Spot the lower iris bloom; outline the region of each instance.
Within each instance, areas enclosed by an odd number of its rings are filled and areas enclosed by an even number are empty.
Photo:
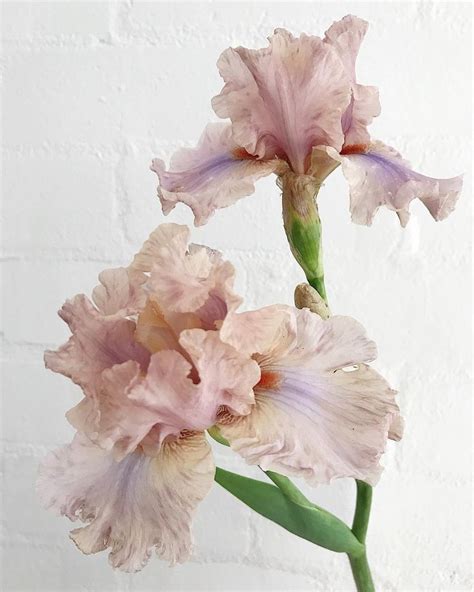
[[[374,483],[381,470],[379,462],[388,437],[400,438],[400,421],[393,389],[367,364],[376,357],[375,346],[359,323],[345,316],[324,320],[308,310],[278,305],[247,313],[235,312],[242,301],[233,290],[234,268],[216,252],[199,245],[188,245],[189,229],[170,223],[156,229],[129,266],[100,273],[100,284],[93,292],[93,300],[82,294],[65,303],[59,314],[73,333],[66,345],[45,354],[47,367],[70,378],[81,387],[84,397],[66,416],[77,432],[71,444],[50,454],[42,464],[38,486],[43,503],[69,518],[86,524],[72,531],[70,536],[84,553],[94,553],[110,548],[110,564],[125,571],[137,571],[145,565],[153,551],[171,563],[185,561],[192,549],[191,523],[194,512],[211,487],[215,468],[205,431],[216,424],[232,446],[248,463],[307,478],[312,483],[323,483],[337,477],[356,477]]]

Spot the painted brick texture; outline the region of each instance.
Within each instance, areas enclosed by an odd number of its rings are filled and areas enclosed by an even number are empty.
[[[454,2],[88,2],[17,2],[2,2],[2,374],[2,590],[30,592],[250,591],[352,591],[350,571],[346,558],[313,547],[260,518],[216,486],[201,507],[195,523],[196,550],[190,563],[171,569],[155,558],[141,574],[113,573],[105,555],[83,557],[66,536],[71,524],[40,508],[33,489],[39,460],[46,452],[71,438],[63,413],[80,398],[76,386],[42,368],[42,350],[63,343],[68,331],[54,313],[68,296],[91,289],[101,268],[126,263],[151,230],[164,220],[156,196],[156,181],[148,166],[154,155],[167,159],[178,146],[193,144],[212,115],[209,100],[222,87],[214,62],[227,45],[262,46],[275,26],[320,34],[335,20],[351,12],[368,20],[371,25],[357,64],[360,82],[379,86],[383,113],[372,125],[373,135],[397,147],[415,167],[429,175],[448,176],[466,172],[464,192],[454,215],[436,225],[420,204],[413,204],[411,221],[404,231],[391,211],[380,212],[372,228],[357,227],[350,222],[347,187],[339,170],[327,181],[320,198],[328,289],[332,310],[359,318],[379,347],[377,366],[398,390],[407,425],[403,442],[390,445],[385,458],[386,471],[377,487],[368,541],[377,590],[390,592],[471,590],[471,517],[472,413],[470,392],[471,222],[471,4]],[[222,250],[238,269],[238,289],[249,307],[291,301],[294,286],[304,278],[289,254],[282,227],[279,193],[272,178],[258,182],[256,194],[215,215],[207,226],[194,230],[194,240]],[[307,493],[318,503],[350,521],[354,497],[354,483],[345,480]],[[248,475],[258,474],[216,446],[217,463]],[[191,212],[179,206],[167,220],[192,224]]]

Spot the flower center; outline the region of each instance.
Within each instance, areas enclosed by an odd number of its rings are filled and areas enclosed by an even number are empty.
[[[262,370],[260,380],[255,387],[260,389],[267,390],[274,390],[278,388],[282,382],[282,378],[281,374],[275,371],[268,371]]]
[[[254,160],[258,158],[257,156],[253,155],[248,152],[242,147],[238,147],[233,150],[232,151],[232,156],[237,159],[240,160]]]
[[[340,153],[342,155],[360,154],[368,151],[368,145],[364,144],[354,144],[343,147]]]

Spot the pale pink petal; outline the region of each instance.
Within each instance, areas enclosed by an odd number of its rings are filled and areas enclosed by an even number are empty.
[[[337,52],[342,62],[347,73],[352,81],[356,81],[356,73],[355,66],[360,47],[367,31],[368,25],[367,21],[352,15],[347,15],[340,20],[333,23],[325,33],[324,41],[333,47]]]
[[[295,310],[296,339],[286,351],[270,346],[269,353],[263,352],[254,356],[261,366],[261,380],[255,388],[256,404],[249,415],[240,418],[228,413],[221,413],[220,430],[231,446],[251,464],[259,464],[264,470],[271,469],[285,474],[302,476],[312,483],[323,483],[337,477],[353,477],[375,483],[381,470],[379,460],[384,450],[390,426],[399,409],[394,400],[395,393],[381,376],[364,363],[375,358],[375,345],[369,340],[360,324],[347,317],[333,317],[325,321],[308,310]]]
[[[284,29],[277,29],[269,39],[269,47],[258,50],[251,50],[241,47],[224,51],[218,62],[218,67],[225,84],[220,94],[212,100],[213,108],[219,117],[231,119],[234,139],[249,153],[263,159],[272,159],[276,157],[287,160],[296,173],[305,173],[312,147],[323,143],[339,150],[343,143],[341,118],[350,101],[350,81],[335,49],[317,37],[303,35],[296,39]]]
[[[390,426],[388,437],[392,440],[397,441],[401,440],[404,430],[404,420],[401,415],[398,413],[393,416]]]
[[[235,269],[231,263],[222,259],[212,260],[206,247],[199,247],[190,252],[180,262],[164,259],[152,270],[149,283],[150,291],[169,323],[180,319],[169,313],[192,313],[198,320],[203,328],[215,329],[215,322],[223,320],[228,313],[236,309],[243,300],[233,292]]]
[[[176,351],[165,350],[152,355],[146,378],[130,393],[129,397],[136,406],[137,410],[143,409],[153,414],[153,420],[150,426],[157,424],[156,440],[159,447],[164,438],[171,434],[176,435],[183,429],[202,431],[213,424],[218,404],[213,400],[213,394],[198,387],[193,381],[196,376],[191,363]]]
[[[230,345],[221,342],[217,332],[194,329],[182,333],[180,339],[181,346],[188,355],[190,362],[176,351],[161,351],[152,356],[146,378],[128,396],[138,407],[154,413],[154,422],[159,429],[155,432],[154,437],[158,444],[168,435],[178,433],[183,429],[202,431],[212,426],[215,422],[219,408],[224,405],[235,412],[241,414],[248,413],[254,402],[252,387],[259,381],[260,371],[256,362],[233,349]]]
[[[462,176],[445,179],[431,178],[411,170],[410,165],[392,148],[380,142],[374,142],[363,151],[358,147],[354,147],[355,153],[348,146],[340,156],[332,148],[323,148],[334,160],[342,163],[342,169],[350,188],[350,208],[353,222],[360,224],[370,225],[379,207],[383,205],[396,212],[402,225],[405,226],[409,218],[409,205],[414,198],[420,199],[435,220],[443,220],[453,211],[462,188]]]
[[[119,459],[131,452],[146,438],[146,450],[155,450],[170,435],[178,435],[183,430],[202,431],[212,426],[215,422],[219,408],[224,405],[235,413],[247,414],[254,402],[252,387],[259,381],[260,371],[256,362],[221,341],[217,332],[196,329],[182,332],[180,339],[180,351],[163,350],[153,354],[145,376],[137,362],[131,361],[115,366],[102,372],[96,384],[96,394],[84,400],[67,414],[71,424],[106,450],[113,450],[115,457]]]
[[[136,388],[142,381],[142,375],[139,365],[132,360],[103,371],[97,391],[95,396],[85,398],[75,407],[67,413],[68,420],[77,430],[83,432],[93,441],[105,450],[112,450],[116,459],[121,459],[129,453],[134,451],[155,425],[159,418],[155,412],[142,405],[137,405],[131,396]],[[174,433],[179,434],[180,430],[175,428]]]
[[[380,115],[380,103],[377,89],[372,86],[357,85],[355,66],[360,47],[368,27],[368,22],[352,15],[348,15],[336,22],[326,31],[324,41],[335,48],[352,82],[352,95],[350,103],[342,118],[342,126],[345,136],[344,145],[367,144],[370,138],[367,129],[374,117]]]
[[[78,519],[88,524],[71,532],[71,538],[86,555],[110,548],[109,560],[112,566],[128,572],[138,571],[146,564],[154,548],[160,557],[174,563],[186,560],[192,547],[191,524],[196,507],[212,487],[214,468],[210,448],[202,434],[188,434],[176,441],[166,442],[154,458],[137,451],[118,462],[111,455],[93,444],[84,436],[78,434],[71,444],[50,454],[41,467],[38,488],[43,504],[74,521]]]
[[[158,193],[165,214],[169,213],[179,201],[190,207],[194,213],[196,225],[204,225],[216,209],[227,207],[243,197],[250,195],[254,192],[254,183],[261,177],[266,176],[273,172],[278,165],[276,161],[260,161],[238,146],[233,139],[231,125],[221,123],[210,123],[206,128],[195,149],[182,148],[173,157],[168,172],[162,160],[154,159],[151,168],[158,176],[160,182]]]
[[[190,234],[188,226],[171,223],[167,223],[159,226],[153,231],[143,245],[139,252],[135,255],[130,268],[142,272],[150,272],[155,265],[160,264],[164,260],[171,259],[175,262],[180,262],[184,257],[187,251]]]
[[[184,329],[196,327],[215,329],[215,322],[222,321],[225,316],[239,306],[242,300],[233,290],[235,271],[231,263],[223,260],[220,253],[200,245],[188,245],[189,231],[187,227],[174,224],[165,224],[160,226],[152,233],[140,252],[136,255],[131,268],[151,273],[147,288],[151,298],[159,308],[166,322],[178,333]]]
[[[247,355],[260,354],[266,353],[270,356],[276,352],[285,354],[292,346],[296,339],[296,321],[291,307],[284,305],[272,305],[258,310],[228,315],[225,319],[220,329],[220,336],[223,341],[230,344],[239,351]]]
[[[47,368],[71,378],[74,382],[82,387],[86,394],[93,395],[101,379],[101,374],[103,370],[130,360],[137,361],[142,368],[146,368],[149,360],[149,352],[134,340],[135,322],[117,315],[111,316],[103,316],[94,307],[85,295],[79,295],[65,303],[59,313],[60,317],[69,325],[72,335],[68,342],[55,351],[45,351],[45,363]]]
[[[100,312],[105,315],[120,314],[126,316],[135,314],[144,308],[146,300],[146,293],[143,286],[147,278],[142,272],[136,270],[123,268],[105,270],[99,274],[100,285],[94,288],[92,295],[92,299]]]
[[[253,387],[260,379],[260,370],[257,363],[242,352],[223,342],[218,332],[195,329],[183,332],[180,337],[180,342],[182,346],[189,354],[200,377],[200,389],[213,394],[213,399],[220,405],[224,405],[234,412],[240,414],[248,413],[254,402]]]
[[[366,86],[359,84],[353,84],[352,95],[350,104],[343,116],[341,122],[345,137],[344,146],[355,145],[366,145],[370,140],[370,135],[366,129],[372,122],[374,118],[380,115],[381,110],[378,89],[372,86]]]

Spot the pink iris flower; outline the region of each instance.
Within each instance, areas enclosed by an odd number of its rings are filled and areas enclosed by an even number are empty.
[[[376,348],[358,321],[338,315],[325,320],[306,309],[277,305],[251,312],[237,313],[241,300],[233,291],[234,267],[216,252],[199,245],[188,245],[189,228],[167,223],[157,228],[128,267],[103,271],[91,299],[82,294],[66,302],[59,314],[73,333],[66,344],[45,354],[46,367],[71,379],[81,387],[84,397],[66,416],[77,432],[71,444],[49,455],[41,466],[38,489],[45,505],[84,525],[72,531],[70,536],[84,553],[94,553],[110,548],[110,564],[125,571],[140,571],[153,551],[171,563],[185,561],[192,549],[191,523],[194,512],[212,485],[215,467],[205,430],[217,425],[234,450],[248,462],[289,475],[304,476],[312,485],[340,477],[355,477],[375,484],[381,471],[380,460],[388,438],[400,438],[400,419],[394,391],[368,363],[376,357]]]
[[[350,188],[350,208],[353,222],[370,225],[378,208],[383,205],[396,212],[403,226],[408,222],[410,202],[417,197],[421,200],[435,220],[442,220],[453,210],[462,186],[462,177],[447,179],[434,179],[413,171],[408,164],[393,148],[371,138],[366,128],[381,111],[377,88],[359,84],[356,79],[355,64],[359,49],[367,29],[367,22],[349,14],[327,30],[323,39],[303,34],[296,38],[284,29],[277,29],[269,39],[269,46],[263,49],[229,48],[222,53],[217,64],[225,84],[220,94],[211,101],[214,111],[228,123],[212,123],[207,126],[196,148],[179,150],[172,158],[169,171],[161,160],[154,160],[152,166],[159,178],[158,192],[164,213],[171,211],[178,201],[192,208],[197,226],[204,224],[216,209],[226,207],[243,197],[253,193],[255,180],[272,173],[280,176],[311,176],[318,185],[340,164]]]

